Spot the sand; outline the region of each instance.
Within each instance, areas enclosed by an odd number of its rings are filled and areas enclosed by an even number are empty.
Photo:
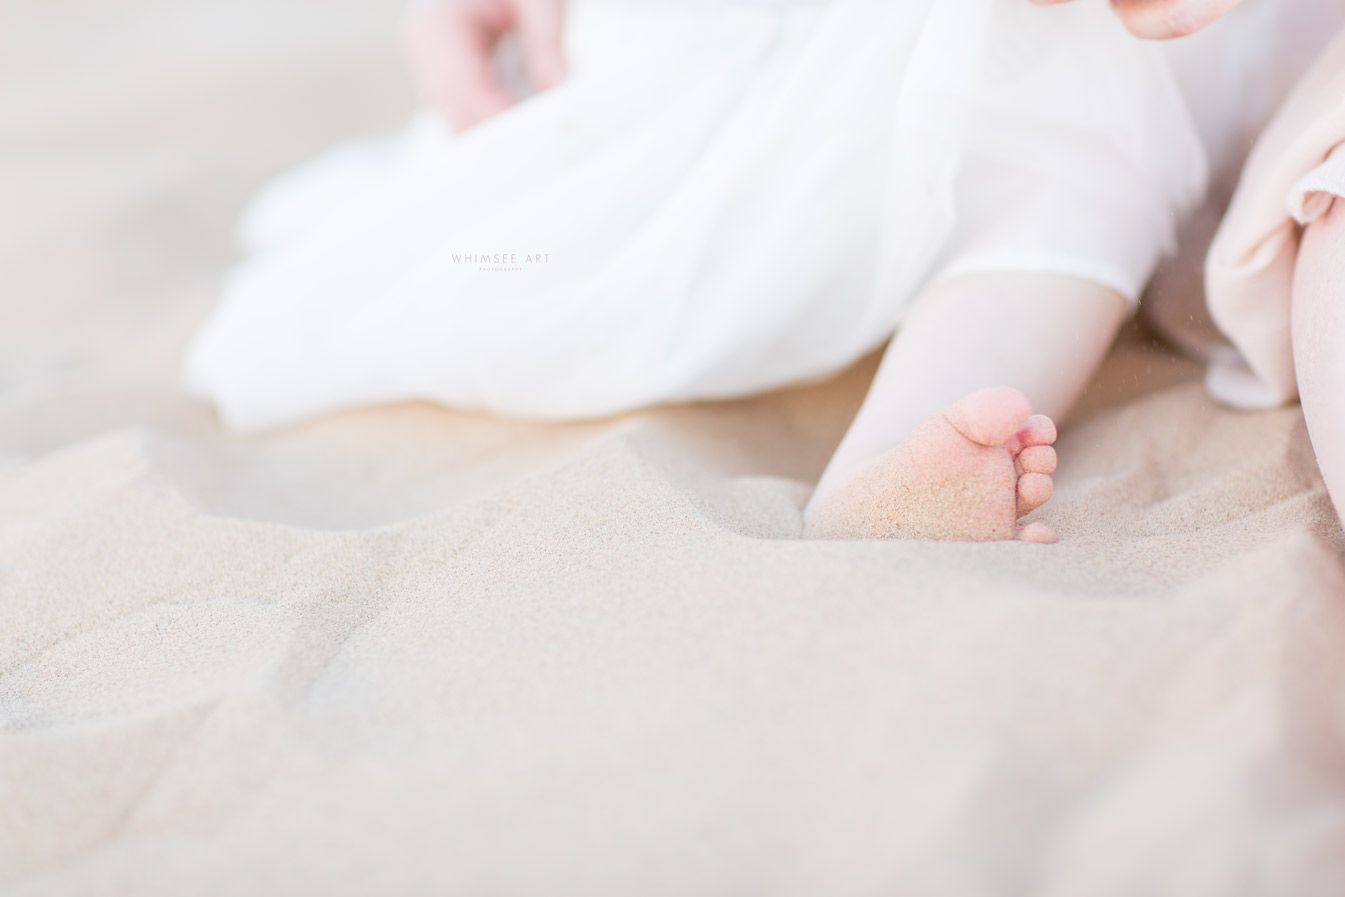
[[[1235,414],[1206,399],[1195,367],[1130,330],[1061,437],[1056,497],[1038,516],[1060,532],[1060,545],[800,542],[801,505],[862,395],[871,360],[829,383],[734,403],[661,409],[598,424],[540,427],[412,404],[345,414],[265,437],[233,439],[175,386],[176,359],[230,260],[229,223],[260,180],[336,139],[394,127],[411,109],[392,41],[397,0],[16,0],[0,33],[0,733],[0,893],[107,895],[1032,895],[1036,897],[1338,895],[1345,892],[1345,543],[1319,478],[1299,410]]]

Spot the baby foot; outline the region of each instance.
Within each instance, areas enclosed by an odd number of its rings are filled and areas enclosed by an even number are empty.
[[[875,460],[838,488],[813,503],[806,516],[805,537],[827,539],[912,539],[958,541],[993,541],[1018,540],[1045,543],[1057,541],[1055,532],[1039,522],[1018,528],[1017,519],[1043,505],[1051,496],[1056,462],[1054,422],[1042,415],[1032,415],[1027,397],[1009,387],[978,391],[923,421],[903,443]]]

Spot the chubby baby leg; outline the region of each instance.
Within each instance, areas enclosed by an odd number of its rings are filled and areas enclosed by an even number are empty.
[[[1338,199],[1327,214],[1305,230],[1297,265],[1291,312],[1295,367],[1304,415],[1320,469],[1339,515],[1345,508],[1345,355],[1340,348],[1345,345],[1345,205]]]
[[[925,295],[888,349],[861,410],[827,468],[805,512],[805,537],[842,539],[911,538],[962,541],[1054,541],[1055,535],[1041,523],[1019,528],[1018,519],[1050,499],[1055,462],[1053,417],[1063,415],[1078,397],[1108,349],[1129,308],[1120,294],[1089,282],[1057,275],[1007,273],[970,275],[945,282]]]

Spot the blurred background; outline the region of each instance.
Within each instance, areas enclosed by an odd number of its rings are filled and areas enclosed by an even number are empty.
[[[4,0],[0,48],[0,389],[90,366],[120,378],[172,379],[184,337],[206,312],[231,257],[231,233],[238,211],[262,181],[341,138],[400,127],[415,105],[400,59],[396,31],[404,0]]]

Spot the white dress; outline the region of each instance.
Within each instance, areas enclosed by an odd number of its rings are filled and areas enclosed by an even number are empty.
[[[1173,239],[1177,217],[1202,198],[1207,166],[1198,132],[1163,50],[1127,36],[1101,1],[1044,8],[1019,0],[580,0],[570,6],[567,83],[457,138],[426,118],[398,139],[340,148],[274,185],[260,198],[244,229],[252,256],[231,276],[219,307],[191,345],[184,366],[189,387],[216,402],[226,423],[241,430],[274,427],[336,409],[414,399],[537,419],[590,419],[656,403],[740,396],[832,374],[888,339],[923,287],[954,273],[991,270],[1056,272],[1099,282],[1134,298]]]

